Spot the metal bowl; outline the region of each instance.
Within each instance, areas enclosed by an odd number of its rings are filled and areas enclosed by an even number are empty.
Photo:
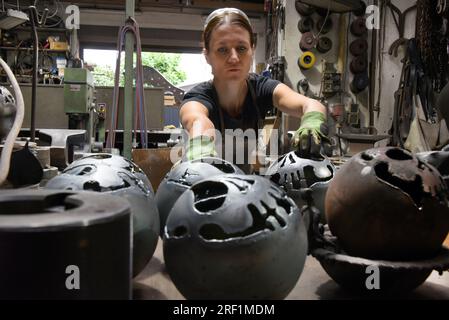
[[[324,238],[328,244],[320,248],[311,249],[312,256],[316,258],[329,276],[342,287],[348,290],[369,295],[390,296],[410,292],[424,283],[431,273],[435,270],[441,273],[449,269],[449,249],[443,246],[438,254],[429,259],[410,261],[400,261],[374,260],[347,255],[345,252],[340,249],[336,238],[327,234]]]

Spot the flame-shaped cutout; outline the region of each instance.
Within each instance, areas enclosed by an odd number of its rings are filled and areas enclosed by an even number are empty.
[[[80,176],[89,175],[95,172],[96,170],[96,166],[94,165],[78,165],[80,166],[70,167],[62,172],[66,174]]]
[[[250,189],[253,184],[254,186],[255,181],[250,179],[245,179],[236,177],[232,177],[230,178],[225,178],[224,180],[229,183],[230,183],[236,187],[241,193],[247,193]]]
[[[374,167],[375,173],[378,178],[400,189],[405,193],[408,194],[418,208],[422,208],[422,202],[424,194],[422,178],[418,175],[416,175],[414,180],[410,180],[408,181],[401,179],[397,176],[390,173],[388,169],[388,163],[381,162]]]
[[[276,226],[272,223],[272,218],[275,219],[281,228],[287,227],[288,223],[283,216],[279,215],[276,207],[270,207],[265,201],[260,201],[260,203],[265,210],[265,212],[261,212],[256,205],[251,203],[246,206],[252,218],[252,222],[251,226],[241,231],[230,233],[226,233],[222,227],[214,223],[209,223],[202,226],[199,231],[200,236],[206,241],[221,240],[221,241],[230,239],[247,237],[264,230],[276,231]],[[268,191],[268,195],[276,201],[277,205],[283,208],[289,216],[293,211],[292,206],[285,198],[279,197]]]
[[[224,163],[213,162],[211,165],[212,165],[224,173],[231,174],[236,172],[235,168],[231,165],[227,163],[222,162]]]
[[[112,158],[112,155],[108,154],[97,154],[88,156],[82,158],[82,160],[87,159],[96,159],[101,160],[108,159]]]
[[[370,161],[374,159],[373,156],[372,156],[369,154],[365,152],[364,151],[361,155],[361,158],[364,160],[369,162]]]
[[[191,190],[194,194],[194,207],[200,212],[204,213],[218,209],[222,206],[226,198],[228,191],[228,187],[224,183],[211,181],[205,181],[197,184],[192,187]]]
[[[402,161],[411,160],[413,160],[413,156],[407,153],[403,150],[401,149],[393,148],[386,151],[386,156],[390,158],[390,159]]]

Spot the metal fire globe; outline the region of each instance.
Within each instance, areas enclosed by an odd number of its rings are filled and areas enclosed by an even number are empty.
[[[154,198],[154,193],[150,182],[144,173],[137,165],[125,158],[120,156],[108,154],[91,154],[73,162],[59,175],[49,181],[46,186],[47,189],[70,190],[86,190],[106,193],[118,196],[128,200],[131,206],[131,210],[133,218],[133,275],[136,276],[146,265],[153,255],[157,245],[159,228],[159,217]]]
[[[0,141],[4,137],[6,137],[11,129],[13,125],[14,119],[16,112],[16,105],[15,100],[9,90],[2,86],[0,86]]]
[[[284,299],[296,284],[303,269],[308,247],[306,230],[298,208],[286,193],[267,179],[253,175],[225,175],[207,179],[195,184],[181,196],[175,204],[168,218],[164,236],[163,249],[165,261],[169,275],[180,292],[188,299]]]
[[[170,170],[165,177],[158,188],[155,198],[159,213],[160,219],[160,235],[163,236],[164,228],[169,214],[176,201],[181,195],[185,191],[195,183],[207,178],[219,175],[228,174],[244,174],[238,167],[231,163],[220,158],[206,157],[206,158],[183,162],[182,162]]]
[[[438,253],[449,230],[448,192],[441,176],[435,168],[421,161],[408,151],[397,148],[388,147],[368,150],[357,154],[341,167],[328,187],[325,204],[327,221],[332,234],[337,237],[344,251],[353,256],[396,261],[410,261],[431,258]]]
[[[275,183],[283,188],[287,193],[296,203],[299,208],[303,205],[303,201],[300,196],[299,190],[303,188],[308,188],[312,189],[312,195],[315,205],[319,210],[323,218],[324,216],[324,201],[328,186],[335,174],[336,170],[335,166],[331,163],[329,159],[325,157],[322,161],[300,158],[296,152],[293,151],[282,156],[268,168],[266,175]]]

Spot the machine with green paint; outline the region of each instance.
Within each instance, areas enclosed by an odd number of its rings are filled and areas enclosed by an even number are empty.
[[[93,143],[95,135],[94,123],[102,122],[96,111],[94,97],[94,82],[92,73],[88,70],[83,68],[66,68],[64,72],[64,112],[69,116],[69,129],[83,129],[88,130],[89,144]]]
[[[92,73],[89,70],[81,68],[66,68],[64,72],[64,110],[69,116],[73,114],[89,114],[92,107],[93,101],[94,86]]]

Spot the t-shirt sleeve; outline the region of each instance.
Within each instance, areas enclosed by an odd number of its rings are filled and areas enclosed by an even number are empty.
[[[198,102],[202,104],[207,108],[208,112],[208,117],[213,123],[216,128],[219,123],[219,117],[218,110],[215,106],[213,88],[207,81],[194,87],[185,94],[181,104],[181,106],[190,101],[194,101]]]
[[[256,90],[257,101],[262,117],[266,116],[267,112],[273,108],[273,93],[275,89],[281,82],[267,77],[261,76],[257,76],[256,85],[255,92]]]
[[[188,102],[193,101],[199,102],[205,106],[208,110],[210,115],[213,109],[213,104],[214,104],[211,90],[207,88],[206,89],[206,84],[199,84],[188,91],[184,96],[182,101],[181,106]]]

